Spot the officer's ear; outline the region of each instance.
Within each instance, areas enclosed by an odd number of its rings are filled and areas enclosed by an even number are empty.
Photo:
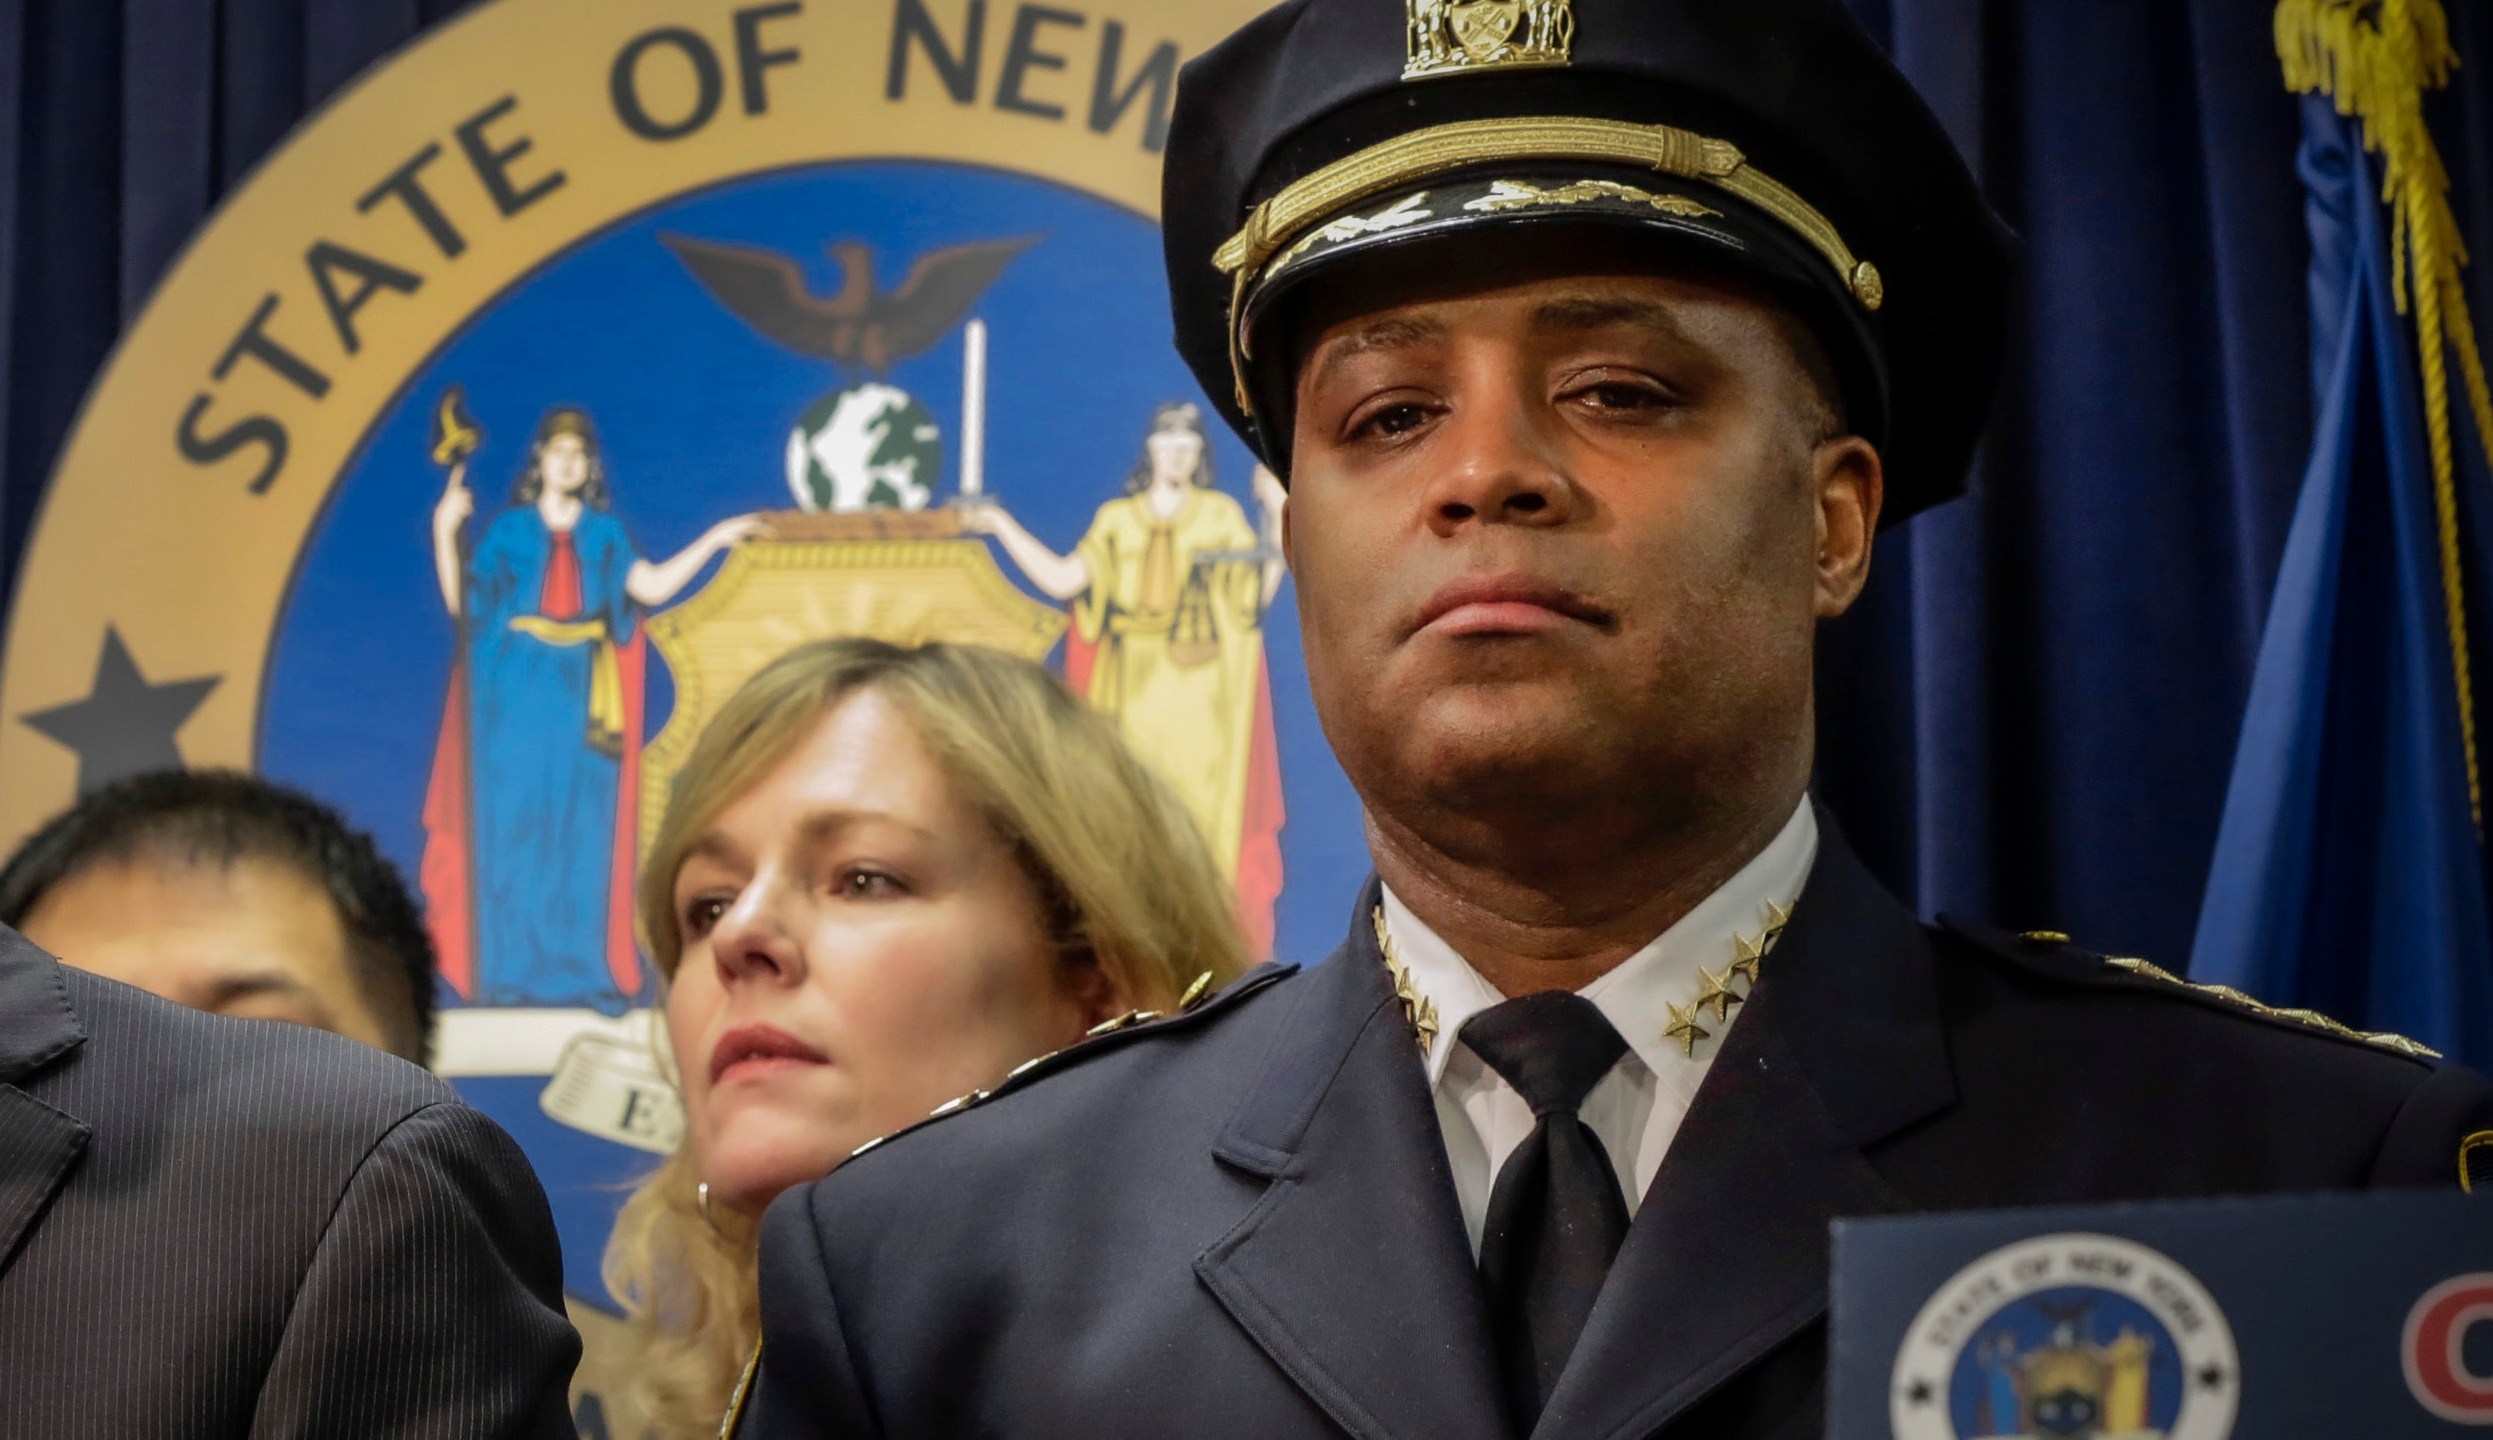
[[[1839,435],[1818,442],[1811,456],[1811,491],[1816,503],[1816,614],[1829,619],[1847,611],[1866,585],[1873,541],[1884,492],[1883,462],[1876,448],[1858,435]]]

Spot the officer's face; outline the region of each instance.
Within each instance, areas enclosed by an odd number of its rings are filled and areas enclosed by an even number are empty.
[[[1798,794],[1809,760],[1811,654],[1815,622],[1847,607],[1861,587],[1881,489],[1876,453],[1858,439],[1834,438],[1783,315],[1755,296],[1715,283],[1606,266],[1599,251],[1574,258],[1553,244],[1532,268],[1369,276],[1315,297],[1300,324],[1288,546],[1296,576],[1311,686],[1329,737],[1380,824],[1439,827],[1438,840],[1564,818],[1571,845],[1622,844],[1616,825],[1669,826],[1731,794]]]
[[[955,790],[901,711],[870,689],[838,703],[792,753],[722,812],[678,871],[673,898],[683,951],[668,997],[668,1019],[700,1173],[722,1201],[756,1211],[783,1188],[822,1176],[859,1145],[921,1119],[941,1102],[994,1083],[1021,1061],[1071,1043],[1115,1005],[1094,964],[1063,961],[1050,943],[1041,896],[1012,850]]]

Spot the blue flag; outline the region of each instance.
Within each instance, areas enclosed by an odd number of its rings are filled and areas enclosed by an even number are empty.
[[[2493,1064],[2493,942],[2470,777],[2413,333],[2393,303],[2392,242],[2357,123],[2319,96],[2305,96],[2300,170],[2308,188],[2312,357],[2318,424],[2263,637],[2192,956],[2192,979],[2234,986],[2270,1004],[2316,1008],[2361,1029],[2395,1031],[2478,1066]],[[2460,510],[2482,517],[2475,457],[2459,455],[2456,477]]]

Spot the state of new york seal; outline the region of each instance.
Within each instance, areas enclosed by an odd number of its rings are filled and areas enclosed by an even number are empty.
[[[2224,1440],[2231,1432],[2240,1390],[2238,1359],[2230,1328],[2210,1293],[2187,1271],[2153,1249],[2107,1234],[2068,1233],[2043,1236],[2001,1248],[1968,1265],[1931,1296],[1917,1315],[1895,1360],[1890,1403],[1896,1440]]]
[[[1308,705],[1278,542],[1279,487],[1217,423],[1171,346],[1154,208],[1176,68],[1259,8],[1255,0],[1017,4],[1009,0],[489,0],[374,68],[294,134],[191,243],[97,384],[56,472],[25,561],[0,683],[0,838],[17,838],[84,791],[151,764],[252,767],[334,802],[420,885],[443,969],[437,1068],[521,1140],[553,1196],[575,1314],[591,1340],[578,1416],[586,1434],[638,1435],[600,1399],[601,1250],[623,1191],[682,1134],[628,898],[637,857],[700,723],[744,677],[790,646],[828,633],[978,641],[1052,663],[1178,791],[1225,869],[1256,948],[1323,954],[1364,870],[1356,808]]]

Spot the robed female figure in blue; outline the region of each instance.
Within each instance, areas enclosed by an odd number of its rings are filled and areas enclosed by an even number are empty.
[[[443,975],[463,997],[485,1005],[586,1006],[617,1014],[642,983],[630,919],[645,651],[639,616],[674,599],[713,556],[761,528],[757,516],[724,520],[667,561],[640,559],[615,514],[596,430],[585,410],[558,407],[541,420],[511,500],[469,551],[463,544],[473,504],[460,454],[434,514],[434,555],[442,599],[462,634],[425,811],[428,838],[421,876]]]

